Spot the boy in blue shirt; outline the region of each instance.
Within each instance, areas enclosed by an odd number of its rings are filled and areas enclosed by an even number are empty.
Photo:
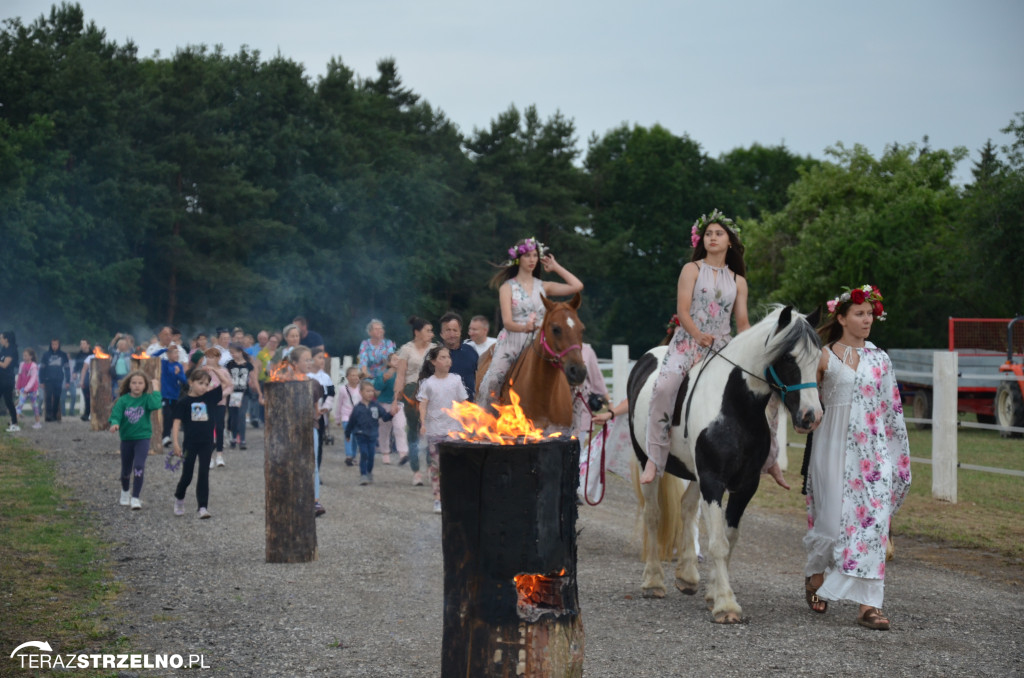
[[[360,485],[366,485],[373,482],[372,474],[375,450],[377,445],[379,422],[391,420],[392,416],[382,405],[375,400],[375,390],[372,382],[364,379],[360,384],[360,390],[361,402],[355,405],[345,427],[346,442],[354,437],[355,442],[360,454]]]

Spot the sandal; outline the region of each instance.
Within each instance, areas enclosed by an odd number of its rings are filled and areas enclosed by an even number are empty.
[[[890,630],[890,622],[881,609],[873,607],[865,611],[857,617],[857,623],[862,626],[874,630]]]
[[[818,597],[816,592],[820,586],[811,586],[811,577],[805,577],[805,598],[807,603],[811,610],[817,613],[823,614],[827,611],[828,603],[827,601]]]

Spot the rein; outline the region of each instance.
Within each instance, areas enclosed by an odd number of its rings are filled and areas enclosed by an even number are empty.
[[[766,367],[762,376],[756,374],[736,363],[711,346],[709,350],[715,357],[719,357],[748,375],[763,382],[784,396],[790,392],[818,386],[816,382],[808,382],[799,384],[789,385],[785,384],[779,377],[776,372],[773,365]]]
[[[605,451],[607,439],[609,435],[610,421],[603,426],[601,433],[601,453],[599,471],[599,481],[602,489],[600,498],[593,502],[589,496],[589,478],[591,466],[591,452],[594,426],[593,421],[593,411],[582,394],[582,390],[574,388],[575,396],[580,400],[591,415],[591,420],[587,438],[587,471],[583,479],[584,487],[584,499],[588,505],[593,506],[599,505],[604,499],[606,492],[606,455]]]
[[[787,386],[778,376],[772,364],[764,369],[764,376],[757,375],[723,355],[713,345],[707,348],[713,355],[712,357],[701,361],[701,365],[693,384],[688,390],[684,423],[684,437],[688,435],[688,421],[693,392],[708,362],[715,357],[719,357],[751,377],[763,382],[779,393],[781,398],[790,392],[818,386],[816,382],[809,382]]]

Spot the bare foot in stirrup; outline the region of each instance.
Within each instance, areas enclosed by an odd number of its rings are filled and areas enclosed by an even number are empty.
[[[654,480],[657,474],[657,468],[653,461],[652,462],[649,458],[645,466],[640,479],[640,484],[649,484]]]

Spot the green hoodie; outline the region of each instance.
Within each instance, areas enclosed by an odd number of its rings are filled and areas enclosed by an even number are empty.
[[[151,418],[147,415],[152,411],[162,409],[162,398],[160,392],[150,392],[134,398],[129,392],[118,399],[113,406],[109,420],[110,424],[119,426],[120,440],[142,440],[149,439],[152,435]]]

